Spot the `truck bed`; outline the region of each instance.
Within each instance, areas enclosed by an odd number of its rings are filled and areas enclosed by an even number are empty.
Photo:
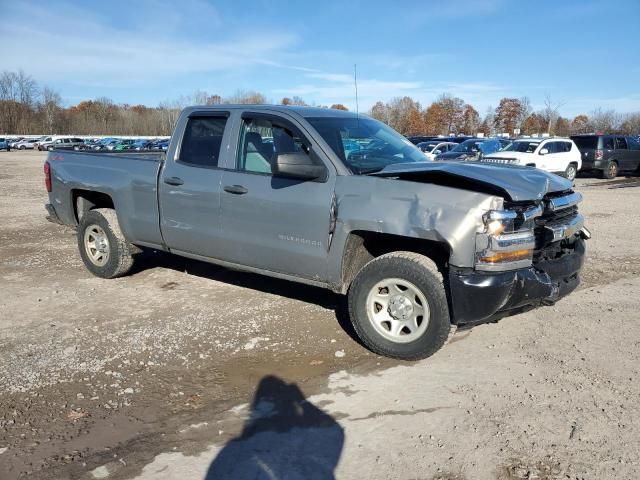
[[[49,151],[47,162],[50,166],[52,183],[52,203],[61,222],[68,225],[77,225],[76,198],[84,192],[92,192],[106,195],[111,199],[118,214],[120,225],[127,238],[142,244],[162,244],[162,238],[160,233],[157,194],[158,175],[166,154],[162,152],[95,152],[64,150]]]

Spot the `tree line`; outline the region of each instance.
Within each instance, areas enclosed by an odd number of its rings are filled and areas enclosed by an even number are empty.
[[[239,91],[228,97],[201,91],[170,101],[162,102],[156,107],[141,105],[117,104],[107,97],[82,101],[66,108],[59,93],[46,86],[39,86],[33,78],[22,71],[16,72],[4,71],[0,76],[0,133],[15,134],[140,135],[152,136],[169,135],[182,108],[189,105],[242,104],[272,104],[263,93],[255,91]],[[367,114],[384,122],[404,135],[437,135],[482,133],[488,135],[519,132],[523,135],[548,133],[561,136],[599,131],[611,133],[640,134],[640,113],[620,114],[612,110],[595,109],[588,114],[580,114],[571,119],[563,117],[559,112],[563,105],[547,97],[542,109],[534,111],[528,98],[502,98],[495,109],[490,106],[482,117],[473,106],[462,99],[448,94],[443,94],[425,108],[417,101],[407,96],[393,98],[387,102],[377,101]],[[278,103],[284,105],[308,105],[301,97],[283,97]],[[333,104],[324,108],[347,110],[343,104]]]

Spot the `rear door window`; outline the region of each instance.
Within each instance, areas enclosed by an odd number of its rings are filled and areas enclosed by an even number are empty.
[[[623,137],[616,137],[616,149],[628,149],[627,142],[625,138]]]
[[[614,148],[614,141],[613,137],[603,137],[603,149],[608,150],[613,150]]]
[[[183,163],[198,167],[217,167],[220,155],[222,140],[227,120],[227,116],[204,116],[202,117],[193,117],[189,118],[182,143],[180,152],[179,161]]]

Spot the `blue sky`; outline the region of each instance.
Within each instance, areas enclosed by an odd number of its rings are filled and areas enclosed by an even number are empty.
[[[383,1],[207,1],[203,0],[79,1],[34,1],[0,0],[0,70],[23,70],[60,92],[66,104],[74,104],[84,99],[107,96],[119,103],[155,105],[200,90],[227,96],[239,90],[256,89],[276,103],[284,96],[298,95],[315,104],[341,103],[354,108],[353,63],[358,65],[360,110],[367,110],[375,101],[408,95],[427,105],[441,93],[451,93],[472,104],[483,114],[503,96],[529,96],[535,109],[541,107],[546,95],[562,105],[563,115],[574,115],[601,107],[626,112],[640,110],[640,0],[524,1],[511,0]]]

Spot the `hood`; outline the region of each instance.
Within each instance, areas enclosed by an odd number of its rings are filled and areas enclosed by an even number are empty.
[[[531,167],[524,167],[512,165],[483,164],[478,162],[420,162],[397,164],[391,165],[380,171],[369,175],[383,177],[392,177],[404,180],[430,183],[486,193],[501,196],[513,202],[535,201],[540,200],[546,195],[550,193],[566,191],[572,189],[573,183],[556,175]]]

